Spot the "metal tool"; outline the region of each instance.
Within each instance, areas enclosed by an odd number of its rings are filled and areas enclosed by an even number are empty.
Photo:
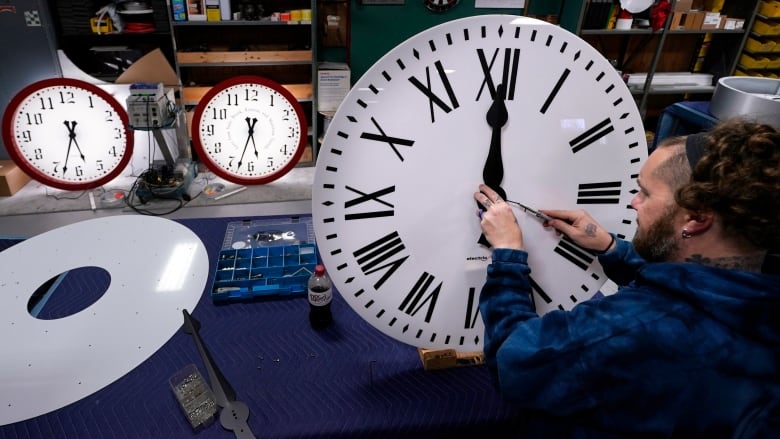
[[[515,201],[509,200],[505,200],[507,203],[515,205],[521,208],[526,212],[536,217],[545,221],[553,220],[552,218],[545,214],[523,204]]]
[[[200,338],[198,331],[201,324],[196,320],[184,308],[183,312],[184,318],[183,330],[193,336],[199,352],[206,367],[215,401],[222,409],[220,413],[220,423],[224,429],[233,431],[236,437],[240,439],[254,439],[255,437],[247,422],[249,415],[249,408],[244,402],[236,400],[236,394],[234,390],[217,366]]]

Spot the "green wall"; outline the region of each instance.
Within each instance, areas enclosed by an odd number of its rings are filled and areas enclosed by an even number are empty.
[[[435,13],[426,9],[422,0],[405,0],[404,5],[362,5],[359,0],[351,0],[350,21],[350,62],[353,84],[382,56],[400,43],[423,30],[454,19],[477,15],[492,14],[506,14],[523,15],[523,9],[478,9],[474,7],[474,0],[461,0],[452,10],[442,13]],[[562,0],[527,0],[530,14],[558,14]]]

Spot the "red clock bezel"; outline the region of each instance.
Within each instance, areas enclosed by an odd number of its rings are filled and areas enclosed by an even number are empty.
[[[297,165],[305,150],[308,137],[308,124],[302,107],[299,101],[291,92],[275,81],[264,77],[249,75],[243,75],[226,79],[211,87],[201,99],[195,109],[191,129],[191,136],[197,157],[213,172],[222,179],[238,184],[251,185],[267,184],[284,176]],[[300,124],[301,134],[295,153],[286,165],[271,173],[260,177],[253,178],[236,176],[226,171],[212,159],[204,147],[200,137],[201,122],[206,102],[208,102],[220,92],[232,86],[249,83],[266,86],[278,92],[291,103]]]
[[[128,164],[132,156],[134,141],[134,133],[129,127],[129,118],[126,111],[112,95],[95,85],[81,80],[70,78],[50,78],[38,81],[26,86],[11,99],[4,113],[2,123],[2,132],[3,140],[10,157],[28,176],[45,185],[59,189],[72,191],[96,188],[116,178]],[[33,166],[26,160],[17,143],[13,131],[13,124],[15,120],[16,111],[23,100],[40,90],[55,86],[67,86],[85,89],[103,98],[117,113],[120,118],[125,129],[125,146],[123,156],[115,168],[110,172],[96,179],[82,182],[66,182],[52,177]]]

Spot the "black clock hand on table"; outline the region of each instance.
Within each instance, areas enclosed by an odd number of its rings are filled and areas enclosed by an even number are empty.
[[[508,119],[508,112],[505,103],[505,88],[503,84],[499,84],[496,89],[493,101],[486,115],[487,123],[491,126],[492,130],[491,140],[488,155],[483,170],[483,180],[485,184],[495,191],[502,199],[506,199],[506,194],[503,188],[500,186],[503,179],[504,172],[501,148],[501,132]],[[479,239],[480,244],[490,247],[489,241],[482,234]],[[477,203],[479,209],[483,209],[481,205]]]
[[[243,162],[243,158],[245,154],[247,148],[250,141],[255,144],[253,136],[254,134],[254,127],[257,121],[257,118],[252,118],[246,117],[245,120],[248,126],[248,134],[242,154],[239,160],[237,165],[237,169],[241,169],[240,168]],[[255,146],[255,155],[257,158],[258,154]]]
[[[216,364],[200,338],[199,333],[200,323],[196,320],[184,308],[183,312],[184,318],[183,330],[193,336],[199,352],[205,365],[216,403],[223,408],[220,412],[220,424],[227,430],[233,431],[238,439],[251,439],[255,438],[247,422],[249,415],[249,408],[244,402],[236,400],[236,393]]]

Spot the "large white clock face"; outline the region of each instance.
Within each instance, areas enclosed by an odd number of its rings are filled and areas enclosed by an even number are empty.
[[[133,146],[133,133],[128,127],[128,118],[126,112],[110,94],[94,85],[78,80],[66,78],[54,78],[40,81],[25,87],[12,99],[3,117],[3,139],[10,156],[15,163],[34,179],[47,185],[66,190],[75,190],[93,188],[109,182],[123,170],[130,159]]]
[[[479,243],[481,231],[473,194],[483,180],[483,169],[489,164],[488,179],[504,188],[507,198],[537,208],[586,208],[606,228],[624,237],[633,236],[635,216],[629,205],[638,171],[648,152],[642,122],[632,96],[615,70],[594,48],[564,29],[535,19],[505,15],[483,15],[456,20],[431,28],[404,42],[377,61],[350,91],[331,122],[319,155],[314,179],[312,208],[315,234],[322,258],[338,290],[354,310],[374,326],[394,338],[418,347],[481,350],[484,327],[476,304],[492,251]],[[567,309],[594,296],[606,280],[596,256],[542,226],[539,220],[518,209],[516,213],[524,232],[537,311],[541,314],[554,309]],[[487,158],[494,132],[486,117],[500,83],[504,85],[507,120],[498,131],[501,161]]]
[[[303,153],[307,137],[307,123],[302,109],[295,97],[280,85],[266,78],[250,76],[242,76],[229,79],[213,87],[197,106],[193,119],[192,136],[198,156],[218,175],[227,180],[242,184],[257,184],[268,183],[281,177],[295,166]]]

